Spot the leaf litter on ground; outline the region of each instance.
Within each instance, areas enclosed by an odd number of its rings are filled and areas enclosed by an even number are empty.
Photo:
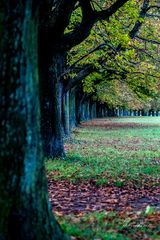
[[[160,219],[160,179],[158,174],[160,154],[159,148],[160,138],[160,125],[155,124],[118,122],[114,119],[103,119],[83,123],[80,128],[74,129],[74,135],[71,141],[65,143],[65,147],[68,153],[68,157],[63,161],[58,159],[57,162],[48,161],[47,166],[49,195],[53,210],[65,231],[72,235],[74,239],[160,239],[160,231],[159,227]]]

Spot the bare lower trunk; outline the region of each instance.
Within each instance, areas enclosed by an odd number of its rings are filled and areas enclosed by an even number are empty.
[[[40,72],[41,86],[41,114],[42,112],[41,119],[41,127],[43,147],[44,152],[45,156],[51,158],[60,157],[60,158],[65,156],[64,147],[63,137],[62,124],[62,117],[61,113],[62,109],[62,83],[59,77],[63,70],[64,60],[63,55],[54,53],[52,57],[49,52],[46,60],[41,53],[40,59],[40,63],[42,71]],[[42,47],[40,45],[40,50]],[[47,65],[44,67],[45,63]]]
[[[64,92],[63,99],[63,109],[62,111],[63,125],[65,137],[69,137],[70,135],[70,130],[69,115],[69,91],[65,93]]]
[[[51,107],[51,116],[52,136],[50,144],[51,157],[53,158],[56,157],[60,157],[60,158],[65,156],[64,147],[63,137],[62,124],[62,117],[61,113],[62,109],[62,87],[61,82],[57,79],[55,79],[53,85],[53,93]],[[56,63],[55,64],[56,66]],[[51,75],[52,77],[52,74]]]
[[[69,118],[70,126],[71,130],[73,128],[75,128],[76,124],[76,116],[75,111],[76,111],[75,107],[76,109],[75,102],[75,88],[73,88],[70,90],[69,103]]]

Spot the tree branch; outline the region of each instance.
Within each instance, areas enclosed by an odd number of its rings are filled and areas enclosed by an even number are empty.
[[[140,36],[136,36],[136,38],[142,40],[146,42],[149,42],[155,44],[160,45],[160,42],[155,40],[148,39]]]
[[[65,93],[69,90],[82,82],[82,80],[95,70],[94,66],[91,64],[87,64],[89,65],[83,66],[83,69],[78,73],[76,77],[72,78],[67,79],[69,80],[64,81],[64,93]]]
[[[66,51],[79,44],[84,40],[90,35],[90,32],[95,22],[96,22],[99,20],[106,20],[111,16],[121,7],[129,0],[118,0],[108,8],[108,9],[97,12],[98,11],[93,10],[89,0],[79,0],[80,3],[82,11],[82,21],[80,25],[81,26],[78,26],[70,33],[65,34],[60,45],[63,46]]]
[[[135,38],[135,37],[137,33],[140,29],[143,23],[142,21],[138,20],[137,21],[134,26],[132,30],[130,31],[129,36],[131,39]],[[148,9],[149,4],[149,0],[144,0],[144,1],[139,14],[139,18],[143,18],[143,20],[146,16]]]
[[[156,14],[148,14],[147,12],[146,17],[153,18],[160,18],[160,15]]]
[[[139,51],[143,53],[156,62],[158,62],[159,64],[160,60],[155,58],[153,58],[155,57],[144,49],[140,48],[139,48],[135,46],[132,47],[139,52]]]
[[[79,58],[79,59],[75,61],[72,65],[67,68],[61,76],[62,77],[68,73],[69,73],[74,69],[75,65],[81,61],[85,58],[87,57],[94,52],[102,49],[107,46],[115,52],[117,52],[116,48],[113,47],[115,46],[112,46],[109,42],[105,42],[92,49],[87,52],[89,53],[87,53]]]
[[[160,9],[160,5],[152,5],[148,7],[147,10],[148,11],[151,9],[155,8]]]

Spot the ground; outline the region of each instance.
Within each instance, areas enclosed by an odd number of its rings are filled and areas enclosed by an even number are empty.
[[[97,119],[87,122],[82,123],[80,127],[73,130],[72,140],[67,140],[65,146],[68,156],[63,160],[48,160],[46,164],[48,175],[48,181],[50,200],[55,213],[64,230],[74,237],[72,239],[156,239],[160,239],[160,230],[159,226],[160,218],[160,146],[160,118],[156,117],[129,117],[127,118],[115,118]]]

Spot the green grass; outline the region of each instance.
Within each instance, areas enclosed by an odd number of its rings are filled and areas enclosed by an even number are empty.
[[[111,129],[100,127],[90,127],[77,128],[74,132],[71,147],[69,143],[70,150],[68,151],[66,159],[62,160],[57,159],[53,161],[47,161],[46,166],[48,171],[53,173],[54,179],[68,180],[73,182],[94,179],[98,185],[103,184],[108,184],[112,183],[116,185],[123,185],[131,181],[140,187],[146,179],[147,183],[150,179],[150,184],[156,184],[155,179],[159,178],[160,174],[160,118],[156,117],[144,118],[137,117],[139,118],[114,118],[109,120],[115,123],[123,122],[124,124],[133,122],[144,123],[145,121],[145,126],[136,127],[120,127]],[[104,121],[102,118],[99,122]]]
[[[78,183],[92,180],[99,186],[108,185],[122,187],[129,184],[136,187],[140,188],[146,185],[149,187],[159,184],[160,170],[160,118],[154,117],[141,117],[133,118],[113,118],[96,120],[96,123],[91,124],[75,129],[70,142],[66,142],[67,153],[67,157],[64,159],[47,160],[46,164],[46,168],[51,178],[58,181],[65,180]],[[107,240],[114,239],[118,240],[139,239],[160,239],[160,229],[159,227],[160,213],[154,211],[150,214],[145,214],[145,212],[128,212],[101,212],[83,213],[79,215],[71,215],[56,216],[62,227],[65,232],[74,237],[71,239],[82,240]],[[117,124],[123,124],[120,128]],[[111,126],[113,122],[114,126]]]
[[[117,122],[131,122],[143,124],[146,123],[147,125],[150,124],[156,125],[154,124],[160,125],[160,117],[148,117],[144,116],[146,117],[126,117],[116,118],[112,118],[112,121]]]
[[[118,240],[141,239],[153,239],[157,240],[160,239],[159,233],[160,227],[156,222],[156,218],[158,217],[154,214],[147,216],[143,212],[139,213],[134,213],[130,214],[122,213],[118,214],[114,212],[96,212],[94,213],[86,214],[82,216],[78,216],[70,215],[65,217],[58,217],[58,221],[59,221],[64,231],[70,235],[76,237],[72,239],[87,240]]]

